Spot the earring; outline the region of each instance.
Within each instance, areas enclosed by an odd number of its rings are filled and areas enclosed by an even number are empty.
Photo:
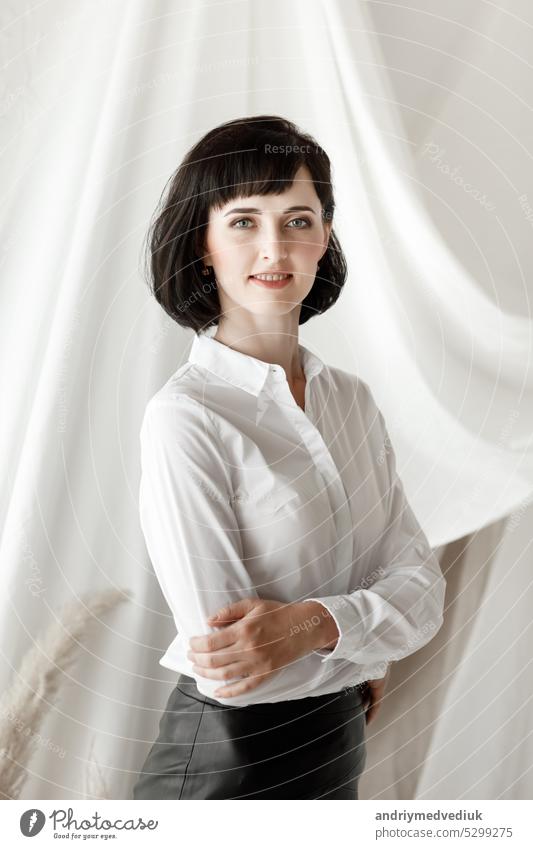
[[[203,276],[208,276],[211,274],[211,270],[209,266],[204,266],[204,267],[201,272]]]

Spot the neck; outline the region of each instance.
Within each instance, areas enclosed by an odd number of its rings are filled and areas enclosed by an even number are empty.
[[[219,325],[213,338],[233,349],[268,363],[280,365],[284,369],[290,384],[305,380],[305,375],[300,360],[298,347],[299,343],[298,335],[283,334],[272,331],[267,332],[263,331],[242,333]]]

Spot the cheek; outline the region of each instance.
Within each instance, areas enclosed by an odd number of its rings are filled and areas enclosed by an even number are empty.
[[[305,241],[295,241],[292,247],[292,253],[304,266],[315,266],[321,254],[322,250],[320,242],[320,236],[316,233],[309,232]]]
[[[234,268],[237,270],[246,268],[255,254],[255,249],[253,244],[250,239],[246,240],[242,238],[229,239],[219,240],[218,249],[218,262],[221,267],[228,268]]]

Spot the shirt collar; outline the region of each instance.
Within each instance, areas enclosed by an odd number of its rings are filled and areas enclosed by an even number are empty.
[[[199,364],[225,381],[237,386],[258,397],[269,375],[274,372],[275,366],[252,356],[233,349],[213,338],[208,331],[201,334],[195,334],[188,358],[189,362]],[[324,367],[323,361],[304,346],[299,344],[300,360],[308,383],[313,377],[321,372]],[[209,328],[214,333],[217,328]]]

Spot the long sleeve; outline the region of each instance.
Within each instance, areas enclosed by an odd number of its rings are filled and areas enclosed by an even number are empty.
[[[348,594],[306,599],[320,602],[334,618],[340,635],[333,650],[322,649],[316,652],[323,657],[322,663],[342,658],[364,665],[376,663],[384,667],[389,661],[398,660],[413,653],[431,640],[442,624],[445,588],[446,583],[437,560],[407,500],[402,483],[396,471],[396,459],[381,412],[373,402],[374,415],[381,429],[382,444],[387,445],[388,489],[386,497],[386,524],[376,546],[368,580]]]
[[[151,401],[147,406],[141,430],[141,461],[140,520],[148,551],[163,594],[173,615],[178,632],[186,644],[193,635],[212,633],[217,630],[207,625],[206,619],[224,605],[245,597],[257,596],[244,564],[240,533],[230,499],[231,488],[229,467],[216,428],[205,410],[194,400],[181,396],[172,402]],[[214,690],[222,683],[197,677]]]
[[[225,605],[246,597],[259,597],[244,560],[241,533],[232,504],[232,488],[229,463],[216,423],[200,403],[186,396],[179,395],[173,400],[148,402],[141,430],[141,463],[140,518],[147,549],[164,597],[172,613],[181,642],[187,645],[191,636],[212,633],[218,629],[207,625],[206,618]],[[225,704],[245,704],[282,698],[300,698],[311,694],[316,683],[310,683],[315,675],[322,682],[330,676],[316,675],[321,666],[320,659],[311,653],[279,670],[244,696],[216,697],[213,691],[224,683],[198,675],[191,669],[186,673],[195,679],[200,692]],[[230,684],[240,678],[226,678]]]

